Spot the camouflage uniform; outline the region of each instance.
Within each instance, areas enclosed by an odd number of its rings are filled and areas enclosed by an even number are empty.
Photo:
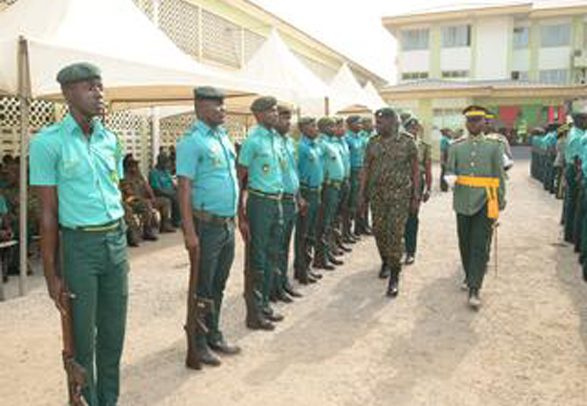
[[[366,175],[369,183],[367,193],[371,205],[373,218],[373,230],[380,255],[384,264],[390,267],[392,273],[399,273],[401,266],[400,262],[403,251],[402,238],[413,194],[412,179],[412,165],[418,154],[417,147],[412,136],[401,132],[396,136],[383,137],[379,135],[372,138],[369,142],[366,153]]]
[[[144,237],[148,236],[150,240],[153,234],[153,229],[157,224],[156,214],[149,200],[136,194],[136,187],[139,182],[132,182],[129,177],[120,183],[120,187],[123,197],[123,206],[125,210],[125,220],[129,228],[127,236],[129,243],[134,235],[141,235]],[[140,221],[139,223],[135,215],[139,215]]]
[[[153,209],[157,210],[160,214],[162,223],[170,224],[171,210],[171,203],[169,199],[162,196],[156,197],[154,204],[146,198],[147,194],[147,181],[141,176],[128,176],[125,180],[131,185],[133,197],[134,196],[139,198],[132,202],[131,205],[136,213],[144,213],[146,217],[144,219],[145,224],[149,224],[153,227],[156,227],[157,221],[153,214]]]

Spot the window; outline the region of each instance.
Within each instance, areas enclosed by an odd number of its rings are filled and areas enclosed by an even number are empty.
[[[564,69],[553,69],[549,70],[540,70],[539,75],[540,82],[551,84],[564,84],[568,83],[568,71]]]
[[[429,75],[428,76],[428,72],[404,72],[406,73],[402,73],[402,80],[410,80],[427,79]]]
[[[469,76],[469,71],[467,70],[456,70],[454,71],[442,71],[442,78],[465,78]]]
[[[545,25],[541,26],[541,47],[552,47],[567,46],[570,44],[571,28],[569,24],[560,24],[556,25]]]
[[[444,48],[459,47],[466,47],[470,46],[471,29],[470,25],[463,25],[459,26],[450,26],[442,28],[442,45]]]
[[[527,81],[529,80],[529,76],[528,71],[512,71],[511,74],[511,79],[514,80]]]
[[[525,26],[526,27],[515,27],[513,31],[513,45],[514,49],[523,49],[528,48],[529,40],[529,27]]]
[[[415,50],[421,50],[428,49],[429,45],[429,29],[414,29],[412,30],[405,30],[401,32],[401,38],[402,50],[406,51]]]

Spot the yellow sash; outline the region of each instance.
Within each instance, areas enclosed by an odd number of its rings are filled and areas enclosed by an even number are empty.
[[[484,188],[487,195],[487,216],[491,219],[497,219],[499,215],[498,190],[500,183],[499,178],[485,177],[458,176],[456,182],[458,184],[465,186],[476,188]]]

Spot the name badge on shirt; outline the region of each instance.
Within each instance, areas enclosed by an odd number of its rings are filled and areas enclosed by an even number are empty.
[[[262,170],[264,174],[268,174],[270,169],[270,168],[269,164],[265,164],[262,166]]]

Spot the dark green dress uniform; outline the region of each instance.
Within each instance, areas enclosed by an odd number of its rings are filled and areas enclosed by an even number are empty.
[[[344,134],[343,135],[334,137],[333,139],[338,147],[343,160],[344,172],[344,178],[341,186],[339,204],[335,221],[335,225],[337,230],[337,236],[336,240],[339,244],[342,242],[349,243],[353,242],[351,234],[350,204],[351,192],[351,154],[346,139],[348,135]],[[340,123],[342,123],[342,119],[337,119]]]
[[[248,135],[241,148],[238,160],[239,164],[248,169],[246,214],[249,222],[250,241],[247,248],[249,250],[247,267],[251,279],[245,288],[245,296],[247,304],[247,320],[254,320],[264,319],[267,312],[271,312],[269,304],[269,294],[271,278],[278,270],[279,243],[283,226],[282,196],[284,191],[283,178],[283,172],[286,162],[286,156],[279,134],[273,129],[269,129],[261,125],[256,125],[249,131]]]
[[[365,160],[365,174],[369,183],[367,192],[373,215],[373,230],[377,245],[383,264],[391,270],[390,282],[396,280],[401,270],[402,240],[411,200],[414,196],[412,177],[412,165],[417,158],[418,150],[413,138],[409,133],[399,132],[398,134],[386,137],[379,135],[370,139],[367,149]],[[391,110],[387,110],[382,113],[387,114]]]
[[[119,369],[124,337],[127,308],[128,283],[127,278],[129,268],[126,245],[124,215],[118,183],[123,174],[122,163],[122,151],[115,135],[104,127],[98,119],[93,122],[91,135],[86,137],[72,116],[68,114],[62,122],[43,129],[31,140],[30,157],[30,181],[32,186],[56,186],[58,198],[58,215],[61,234],[61,246],[63,258],[62,275],[67,287],[75,297],[72,301],[75,359],[85,368],[87,375],[87,385],[83,391],[83,395],[89,405],[116,405],[119,393]]]
[[[299,192],[300,185],[297,170],[297,165],[295,155],[295,148],[292,139],[287,135],[279,135],[282,145],[281,147],[285,154],[285,161],[283,169],[283,185],[284,191],[282,200],[283,222],[282,238],[279,255],[278,264],[278,272],[276,276],[274,285],[276,293],[284,294],[286,289],[291,286],[287,275],[288,269],[291,240],[298,215],[297,204],[296,199]]]
[[[350,130],[349,130],[346,135],[345,139],[349,149],[350,155],[350,166],[351,170],[350,177],[350,185],[349,208],[351,215],[351,219],[355,221],[355,227],[354,225],[355,234],[360,234],[360,231],[364,228],[364,224],[361,224],[362,216],[357,212],[358,206],[360,183],[360,177],[363,166],[364,159],[368,138],[363,135],[359,132],[356,133]]]
[[[503,160],[504,151],[501,143],[482,134],[464,137],[454,142],[450,147],[447,164],[447,172],[457,176],[453,199],[453,208],[457,215],[457,229],[461,259],[466,277],[466,282],[470,290],[470,298],[477,295],[483,281],[489,257],[492,232],[492,227],[499,211],[505,207],[505,192]],[[482,114],[471,107],[465,110],[464,114]],[[486,188],[490,189],[489,196]]]
[[[208,335],[198,335],[196,345],[202,348],[206,343],[212,345],[224,341],[220,328],[220,317],[225,287],[235,255],[235,221],[239,192],[236,170],[236,152],[225,130],[221,127],[212,128],[202,121],[198,121],[178,143],[176,159],[176,175],[189,179],[192,185],[191,198],[195,230],[198,236],[200,249],[198,281],[195,292],[199,298],[210,299],[214,302],[214,309],[207,317]],[[219,96],[213,97],[208,94],[208,98],[223,98]],[[207,88],[198,88],[202,93]]]
[[[332,242],[330,238],[333,232],[333,224],[339,207],[341,194],[341,188],[345,178],[344,158],[341,152],[340,144],[334,136],[330,136],[326,134],[321,134],[319,144],[322,150],[322,158],[324,178],[322,189],[321,203],[321,210],[319,218],[319,223],[317,231],[317,241],[316,254],[314,260],[314,265],[318,268],[324,268],[330,255]]]
[[[299,216],[296,227],[294,268],[297,279],[303,283],[307,283],[308,279],[308,273],[312,258],[312,251],[316,245],[316,235],[321,199],[321,189],[324,176],[323,172],[322,149],[317,139],[312,140],[303,134],[298,146],[298,169],[300,184],[300,192],[302,197],[308,204],[306,216]]]
[[[585,135],[575,127],[572,127],[567,136],[567,141],[565,151],[565,160],[566,164],[565,169],[566,191],[564,203],[565,216],[564,227],[564,238],[566,242],[574,243],[576,234],[575,225],[576,227],[576,218],[575,214],[577,209],[579,190],[578,184],[576,178],[578,173],[577,168],[578,162],[580,158],[581,144],[581,139]]]

